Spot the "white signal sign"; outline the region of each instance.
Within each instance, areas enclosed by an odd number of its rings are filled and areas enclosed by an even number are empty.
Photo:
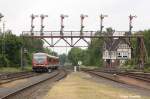
[[[82,61],[78,61],[78,65],[82,65]]]

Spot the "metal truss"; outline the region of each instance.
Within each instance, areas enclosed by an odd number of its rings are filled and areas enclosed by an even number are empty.
[[[41,34],[41,31],[33,31],[31,34],[31,31],[23,31],[22,33],[23,37],[33,38],[37,38],[41,39],[46,42],[49,46],[50,47],[88,47],[88,45],[91,43],[87,41],[87,37],[88,39],[95,38],[131,38],[142,37],[142,35],[125,35],[123,34],[127,32],[125,31],[117,31],[115,32],[119,35],[114,36],[116,35],[105,35],[101,33],[98,31],[82,31],[82,34],[81,31],[63,31],[63,35],[62,36],[61,31],[43,31]],[[60,46],[56,45],[62,40],[67,43],[67,46]],[[81,40],[85,42],[87,45],[87,46],[83,45],[85,46],[79,45],[81,46],[77,46],[77,44],[80,40],[81,42]],[[58,40],[54,42],[54,39],[58,39]],[[78,40],[74,42],[74,39],[76,39]],[[50,39],[50,43],[48,40],[45,39]],[[69,42],[70,41],[72,42]]]

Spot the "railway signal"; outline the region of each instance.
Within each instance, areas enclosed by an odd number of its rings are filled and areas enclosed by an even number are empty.
[[[82,37],[83,33],[83,29],[84,27],[83,22],[84,18],[88,17],[88,15],[84,15],[82,14],[80,15],[81,21],[81,27],[80,34]]]
[[[106,17],[108,17],[108,15],[105,15],[101,14],[100,17],[100,33],[102,33],[102,29],[104,28],[103,23],[103,19]]]
[[[68,17],[70,16],[61,14],[60,16],[61,20],[61,24],[60,35],[63,36],[64,23],[63,22],[64,18]]]
[[[30,17],[31,17],[31,28],[30,32],[31,30],[31,35],[34,35],[33,31],[34,31],[35,26],[33,24],[34,19],[39,16],[37,15],[32,14]]]
[[[2,34],[3,32],[2,39],[3,37],[2,42],[2,54],[5,58],[5,22],[7,21],[3,21],[3,29]]]
[[[132,29],[133,28],[132,23],[133,18],[137,18],[137,16],[135,15],[130,15],[129,18],[129,35],[131,35]]]
[[[49,16],[47,15],[42,14],[40,15],[41,21],[41,26],[40,33],[41,37],[44,33],[43,34],[44,27],[43,23],[44,19],[45,18]]]
[[[3,31],[2,38],[2,55],[3,57],[5,50],[4,52],[5,47],[4,49],[5,45],[4,38],[5,36]],[[0,14],[0,21],[1,23],[1,19],[5,16],[1,13]],[[0,27],[0,34],[2,33],[1,29],[2,30]],[[4,27],[4,24],[3,25]],[[3,27],[3,29],[4,29],[4,28]],[[5,56],[4,55],[4,57],[5,57]]]
[[[0,15],[0,22],[1,20],[4,16],[1,12]]]
[[[0,14],[0,21],[1,23],[1,19],[5,16],[1,13]],[[1,27],[0,29],[0,34],[1,32]]]

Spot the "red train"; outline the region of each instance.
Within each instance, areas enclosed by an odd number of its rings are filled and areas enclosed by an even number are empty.
[[[59,58],[55,56],[52,56],[46,53],[38,52],[40,53],[35,53],[33,54],[32,63],[32,67],[33,71],[38,72],[49,72],[53,69],[57,69],[59,65]]]

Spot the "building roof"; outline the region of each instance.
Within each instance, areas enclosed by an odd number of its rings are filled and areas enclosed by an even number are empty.
[[[112,39],[108,41],[108,40],[105,41],[104,46],[104,50],[114,51],[117,50],[119,44],[127,44],[130,48],[131,46],[131,45],[129,41],[129,39],[121,38],[117,38],[119,39]]]

